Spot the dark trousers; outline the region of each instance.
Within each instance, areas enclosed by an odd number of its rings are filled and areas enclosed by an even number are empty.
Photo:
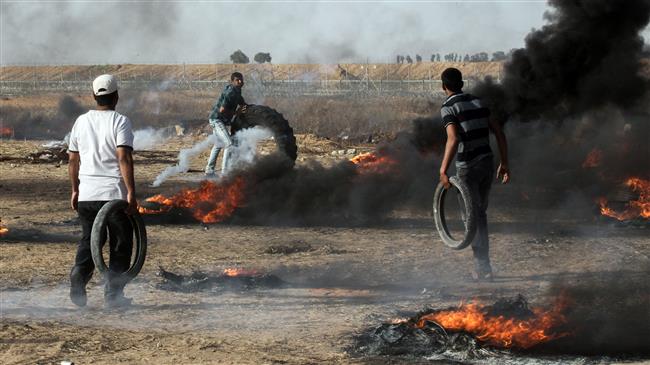
[[[105,291],[105,297],[120,296],[126,283],[119,279],[120,274],[129,269],[133,243],[133,229],[130,221],[125,212],[120,211],[114,213],[107,217],[107,224],[110,249],[109,254],[109,271],[106,276]],[[85,286],[92,276],[95,266],[91,254],[90,242],[93,223],[100,209],[108,201],[80,201],[78,205],[78,214],[82,229],[82,237],[78,245],[74,266],[71,271],[71,281],[83,281]],[[105,243],[107,234],[103,231],[101,241]]]
[[[468,185],[472,196],[473,206],[477,222],[477,230],[476,235],[471,245],[473,251],[475,267],[477,271],[485,273],[491,272],[491,268],[489,254],[489,242],[486,211],[488,207],[488,198],[494,176],[494,166],[492,157],[487,157],[480,160],[468,168],[457,168],[457,176]]]

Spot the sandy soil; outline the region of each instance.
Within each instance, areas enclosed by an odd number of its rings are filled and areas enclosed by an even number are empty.
[[[39,141],[0,141],[0,186],[2,223],[11,231],[0,239],[0,352],[4,364],[54,364],[67,359],[79,364],[192,364],[215,363],[250,364],[369,363],[425,363],[421,358],[358,358],[349,351],[356,333],[387,319],[430,306],[449,306],[470,298],[489,301],[522,293],[535,305],[549,302],[549,288],[558,281],[577,282],[616,275],[643,276],[650,263],[650,239],[644,227],[620,227],[600,222],[584,212],[544,208],[542,197],[528,201],[515,200],[509,187],[495,186],[490,210],[492,253],[497,279],[491,283],[474,283],[468,280],[471,258],[471,250],[455,251],[445,248],[434,232],[432,221],[426,212],[397,212],[383,225],[354,227],[327,226],[283,227],[218,224],[205,227],[199,224],[149,225],[149,254],[142,273],[127,288],[126,295],[134,298],[135,306],[123,311],[104,310],[98,274],[89,284],[89,306],[80,310],[68,301],[68,275],[80,229],[68,204],[69,193],[66,165],[29,163],[23,156],[39,148]],[[156,274],[159,266],[174,272],[187,274],[194,270],[217,272],[228,267],[249,268],[275,274],[291,284],[289,288],[220,293],[173,293],[156,288],[161,279]],[[149,186],[157,174],[175,161],[178,149],[191,146],[198,136],[173,138],[156,150],[136,152],[136,173],[139,198],[177,191],[180,186],[191,186],[201,173],[188,173],[169,180],[158,189]],[[338,145],[309,136],[298,137],[301,159],[315,158],[325,162],[335,159],[330,153]],[[310,245],[313,250],[292,254],[266,254],[269,245]],[[192,169],[201,169],[206,153],[193,160]],[[357,146],[360,152],[373,146]]]

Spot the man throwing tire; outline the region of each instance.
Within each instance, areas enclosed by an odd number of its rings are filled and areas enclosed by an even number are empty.
[[[485,280],[492,280],[492,271],[489,255],[489,243],[486,212],[488,204],[488,197],[494,174],[493,156],[489,143],[489,131],[494,132],[497,141],[500,157],[500,163],[496,172],[497,176],[504,184],[509,181],[508,156],[506,139],[499,123],[490,119],[490,112],[477,97],[462,92],[463,83],[461,71],[454,68],[447,68],[441,75],[443,89],[448,96],[441,108],[442,122],[446,131],[447,139],[444,155],[440,168],[440,180],[447,189],[450,185],[447,171],[453,158],[456,157],[457,176],[468,185],[472,198],[477,221],[477,232],[472,244],[474,259],[473,279],[478,281]]]
[[[82,227],[82,237],[78,245],[75,262],[70,274],[71,285],[70,292],[71,301],[76,305],[81,307],[86,305],[86,285],[93,274],[94,266],[91,254],[90,240],[92,227],[96,216],[103,205],[109,201],[117,199],[126,200],[128,204],[127,212],[119,212],[108,217],[108,224],[110,251],[110,259],[104,295],[107,308],[130,305],[131,299],[124,297],[123,290],[126,283],[121,278],[121,274],[129,268],[133,242],[132,227],[127,215],[137,211],[132,154],[133,136],[131,120],[115,111],[119,98],[116,78],[111,75],[102,75],[93,80],[93,94],[97,107],[78,117],[71,131],[68,151],[69,155],[69,175],[72,187],[71,206],[78,214]]]
[[[217,142],[212,148],[205,170],[205,174],[211,177],[215,175],[215,166],[218,155],[222,148],[225,150],[222,158],[222,175],[225,175],[230,167],[231,147],[233,143],[228,129],[237,113],[245,110],[246,104],[241,94],[241,90],[244,85],[243,75],[238,72],[231,73],[231,79],[230,84],[226,85],[219,98],[214,105],[209,117],[209,123],[213,129],[213,133],[216,138]]]

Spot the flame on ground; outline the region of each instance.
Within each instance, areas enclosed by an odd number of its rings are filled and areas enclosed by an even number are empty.
[[[3,225],[1,219],[0,220],[0,238],[9,232],[9,229]]]
[[[13,129],[8,127],[4,127],[0,128],[0,136],[5,137],[12,137],[13,135]]]
[[[390,172],[396,166],[396,161],[388,156],[381,156],[377,154],[372,152],[362,153],[349,160],[358,167],[361,173],[377,173],[381,174]]]
[[[140,207],[138,209],[141,214],[158,214],[167,212],[174,207],[188,209],[192,214],[194,218],[204,223],[215,223],[220,222],[229,217],[239,207],[243,205],[244,197],[243,190],[245,185],[243,178],[237,177],[231,182],[224,184],[219,184],[209,181],[203,181],[197,189],[185,189],[171,197],[166,197],[162,195],[156,195],[146,199],[146,201],[160,204],[161,208],[157,210]]]
[[[598,199],[598,203],[600,206],[600,214],[606,216],[622,221],[638,218],[650,219],[650,181],[635,177],[632,177],[626,180],[625,185],[635,192],[639,194],[638,200],[629,201],[623,211],[616,211],[609,207],[607,199],[603,197]]]
[[[551,309],[532,308],[533,316],[525,319],[513,318],[507,318],[502,315],[490,315],[484,305],[476,303],[462,304],[456,309],[435,312],[421,316],[415,325],[420,328],[424,327],[427,321],[436,322],[448,331],[462,331],[474,335],[478,340],[495,347],[527,349],[539,344],[568,335],[570,333],[562,332],[557,333],[553,330],[566,323],[566,317],[562,314],[567,306],[567,299],[559,298]]]
[[[258,271],[254,270],[249,270],[241,268],[227,268],[223,270],[223,274],[226,276],[232,277],[241,276],[257,276],[261,274]]]
[[[586,169],[589,168],[594,168],[600,166],[601,163],[604,156],[602,150],[595,148],[593,148],[588,154],[582,164],[582,168]]]

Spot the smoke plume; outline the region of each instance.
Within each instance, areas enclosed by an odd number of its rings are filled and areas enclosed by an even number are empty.
[[[650,335],[650,286],[647,279],[648,271],[632,272],[627,271],[594,276],[577,284],[559,280],[552,286],[551,295],[565,297],[570,301],[568,309],[566,330],[572,335],[550,343],[545,350],[585,355],[646,355],[650,353],[647,341]]]
[[[273,136],[267,129],[257,127],[243,130],[235,134],[233,138],[236,142],[232,147],[231,163],[234,168],[243,168],[248,167],[253,160],[257,145],[260,140]],[[166,180],[171,177],[189,171],[191,159],[203,151],[214,146],[223,147],[223,144],[217,139],[215,135],[211,135],[207,138],[188,149],[183,149],[179,152],[178,159],[178,163],[165,169],[157,176],[152,184],[153,187],[158,187]]]
[[[202,141],[187,149],[181,149],[178,156],[178,162],[176,165],[168,167],[157,176],[152,184],[153,187],[158,187],[166,180],[171,177],[188,171],[190,166],[191,158],[192,158],[208,148],[210,148],[215,145],[222,147],[224,146],[218,140],[215,135],[210,135],[209,137]]]
[[[134,150],[145,150],[150,149],[159,145],[165,142],[170,137],[170,133],[169,129],[164,128],[156,129],[150,127],[141,130],[137,130],[133,132],[134,136]]]
[[[504,67],[504,73],[500,85],[487,81],[476,87],[475,93],[488,101],[492,109],[502,120],[513,119],[528,121],[543,119],[550,121],[564,120],[604,106],[612,106],[622,109],[628,109],[636,105],[646,93],[648,81],[641,76],[641,59],[644,41],[640,33],[647,25],[650,18],[650,3],[646,0],[634,0],[623,2],[613,2],[605,0],[575,1],[569,0],[550,0],[549,4],[554,8],[545,15],[548,23],[538,30],[533,31],[526,37],[525,48],[516,50]]]
[[[643,0],[615,3],[604,0],[583,1],[553,0],[549,4],[554,8],[546,16],[548,24],[528,34],[525,48],[516,51],[506,64],[500,85],[486,79],[472,91],[484,99],[502,122],[510,120],[508,133],[511,143],[511,167],[522,183],[547,189],[559,189],[554,202],[560,202],[567,198],[564,193],[579,191],[592,198],[604,193],[630,174],[647,174],[648,146],[643,141],[649,133],[647,119],[639,105],[646,95],[647,81],[640,75],[643,40],[639,35],[650,19],[650,2]],[[444,131],[437,116],[416,121],[411,132],[402,134],[394,141],[380,147],[376,154],[388,157],[398,168],[383,174],[362,174],[352,163],[345,161],[327,168],[315,162],[294,169],[282,168],[290,165],[277,158],[264,159],[247,171],[253,187],[247,194],[250,204],[240,213],[248,219],[255,218],[268,222],[322,222],[340,219],[346,222],[374,221],[401,206],[413,209],[428,208],[435,182],[438,157],[430,152],[440,151],[444,143]],[[603,147],[607,169],[581,170],[582,161],[592,148]],[[602,181],[608,172],[612,181]]]

